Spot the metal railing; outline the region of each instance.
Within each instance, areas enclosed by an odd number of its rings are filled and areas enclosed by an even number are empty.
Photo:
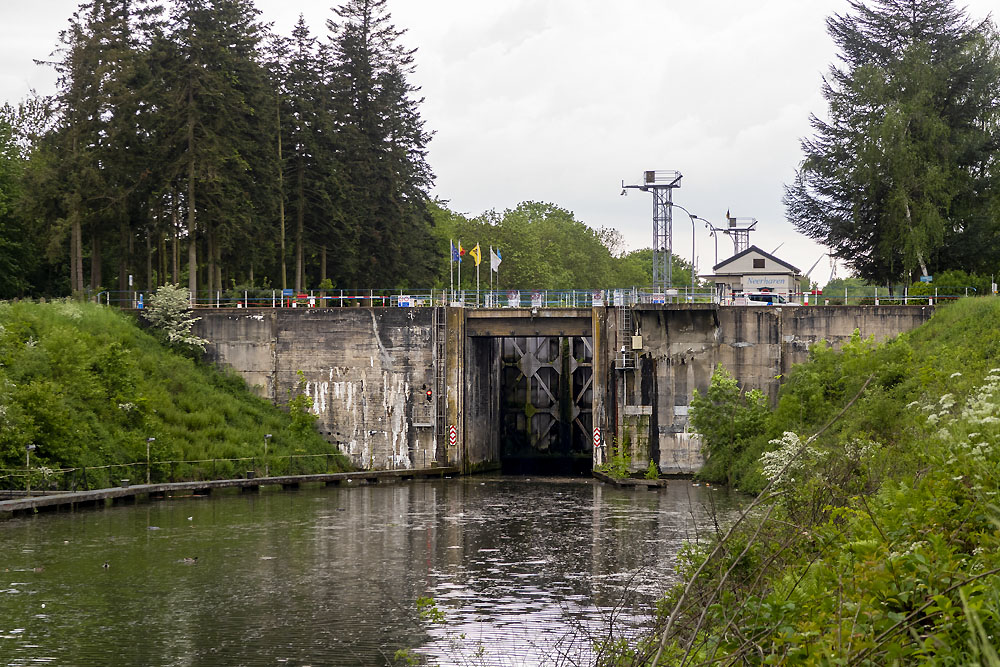
[[[68,468],[49,468],[44,466],[0,469],[0,496],[44,495],[58,492],[97,489],[125,484],[155,483],[298,475],[330,473],[336,455],[332,453],[259,456],[194,460],[147,461]]]
[[[746,305],[730,297],[724,297],[711,287],[685,285],[663,290],[636,287],[607,289],[537,290],[456,290],[440,289],[418,290],[380,289],[358,290],[311,290],[304,292],[265,290],[198,292],[193,302],[195,308],[316,308],[369,307],[424,307],[448,305],[469,308],[584,308],[604,306],[617,307],[641,304],[695,304]],[[901,287],[891,291],[885,287],[850,288],[836,293],[818,291],[782,293],[790,302],[801,305],[930,305],[978,294],[972,286],[929,286],[915,288]],[[150,293],[141,291],[104,291],[91,298],[105,304],[134,309],[143,309]]]

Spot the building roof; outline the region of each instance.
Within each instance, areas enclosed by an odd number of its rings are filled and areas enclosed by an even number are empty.
[[[713,271],[718,273],[721,268],[751,253],[755,253],[780,265],[786,268],[793,274],[801,274],[800,269],[778,258],[773,255],[762,250],[754,245],[752,245],[743,251],[713,266]]]

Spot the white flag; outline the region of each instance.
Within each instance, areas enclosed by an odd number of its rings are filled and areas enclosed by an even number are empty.
[[[498,249],[494,251],[491,247],[490,254],[490,262],[491,270],[498,273],[498,269],[501,262],[501,256]]]

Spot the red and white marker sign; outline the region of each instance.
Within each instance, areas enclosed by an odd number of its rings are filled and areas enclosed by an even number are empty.
[[[593,443],[595,448],[600,447],[601,443],[601,431],[599,427],[595,427],[593,431]]]
[[[457,444],[457,429],[455,425],[449,425],[449,445],[454,448]]]

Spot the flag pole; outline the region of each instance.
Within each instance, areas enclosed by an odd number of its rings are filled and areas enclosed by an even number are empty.
[[[458,245],[459,251],[458,266],[458,289],[460,293],[462,291],[461,278],[461,270],[462,264],[461,251],[462,247],[461,245],[461,241],[459,238],[459,243]],[[459,300],[464,301],[464,298]]]
[[[447,303],[450,303],[453,298],[454,288],[454,255],[455,253],[453,240],[449,239],[450,244],[449,253],[450,284],[450,294]]]

